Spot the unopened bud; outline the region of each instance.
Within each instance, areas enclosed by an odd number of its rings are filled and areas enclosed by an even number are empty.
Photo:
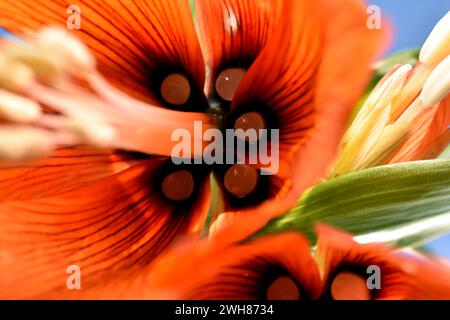
[[[432,107],[439,103],[443,99],[450,93],[450,55],[442,61],[432,72],[425,82],[420,97],[426,107]]]
[[[362,131],[363,131],[367,124],[374,120],[371,118],[376,118],[379,112],[374,112],[374,109],[388,108],[391,108],[391,102],[401,91],[404,86],[405,81],[413,67],[410,65],[406,64],[399,67],[393,72],[388,75],[385,79],[383,79],[381,84],[374,89],[361,109],[347,132],[342,142],[346,144]]]
[[[407,136],[409,132],[409,123],[405,122],[400,122],[388,125],[383,129],[382,133],[373,147],[367,155],[360,164],[360,168],[367,168],[378,165],[382,164],[382,161],[388,157],[404,140]]]
[[[438,63],[450,54],[450,10],[438,23],[433,30],[426,41],[422,48],[419,58],[421,62],[426,63],[433,64]]]

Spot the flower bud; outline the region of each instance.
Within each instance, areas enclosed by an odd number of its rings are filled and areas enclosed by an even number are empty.
[[[450,55],[442,61],[432,72],[425,82],[420,97],[426,107],[432,107],[439,103],[443,99],[450,93]]]
[[[420,53],[419,60],[424,63],[430,64],[434,64],[439,63],[443,59],[450,54],[450,10],[438,23],[433,30],[424,44]]]

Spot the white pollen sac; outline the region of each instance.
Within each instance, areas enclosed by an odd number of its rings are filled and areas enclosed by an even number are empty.
[[[13,162],[31,160],[47,156],[52,150],[54,146],[51,137],[45,131],[37,129],[23,127],[9,127],[0,129],[0,160],[4,160]]]
[[[19,63],[29,68],[37,79],[47,83],[51,83],[63,73],[63,67],[62,69],[63,61],[53,52],[49,53],[28,45],[14,45],[16,46],[11,46],[4,51],[7,58],[16,63]]]
[[[30,123],[36,121],[42,114],[42,112],[39,104],[34,101],[0,89],[0,118],[9,121],[19,123]]]
[[[65,30],[53,27],[46,27],[37,33],[36,44],[37,47],[47,52],[54,52],[68,63],[69,63],[72,68],[84,70],[93,70],[96,66],[96,60],[87,47],[80,41]]]
[[[420,97],[426,107],[432,107],[439,103],[443,99],[450,93],[450,54],[435,68],[425,82]]]
[[[0,54],[0,88],[5,88],[5,89],[17,92],[22,92],[35,81],[35,77],[34,73],[31,68],[17,61],[10,57],[5,56]]]

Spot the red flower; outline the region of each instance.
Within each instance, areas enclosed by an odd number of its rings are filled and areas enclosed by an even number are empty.
[[[2,168],[0,178],[0,251],[0,286],[11,288],[4,297],[37,297],[55,295],[66,290],[64,280],[66,267],[74,263],[81,267],[85,287],[94,287],[112,279],[139,272],[180,236],[199,232],[209,206],[209,181],[210,167],[190,165],[177,168],[169,159],[171,149],[170,134],[176,126],[191,129],[194,120],[202,120],[212,128],[214,122],[204,111],[211,111],[207,100],[221,102],[214,112],[224,127],[233,127],[242,116],[256,111],[270,128],[280,129],[280,169],[277,175],[260,178],[260,184],[243,198],[222,186],[228,201],[226,209],[234,211],[223,215],[216,225],[215,234],[227,242],[239,239],[257,229],[270,219],[287,211],[296,201],[303,190],[321,178],[334,156],[351,108],[360,95],[369,77],[368,66],[380,44],[382,32],[366,28],[365,6],[357,0],[347,0],[337,3],[333,0],[303,1],[198,0],[196,10],[200,42],[197,37],[188,2],[184,0],[148,1],[80,1],[6,0],[0,2],[0,24],[15,33],[27,28],[35,30],[45,25],[66,25],[66,7],[77,4],[81,10],[81,29],[75,33],[95,54],[101,76],[94,70],[86,77],[95,90],[108,95],[112,89],[105,86],[103,76],[116,87],[134,98],[122,95],[116,100],[107,100],[120,110],[117,116],[96,110],[116,123],[120,138],[109,152],[66,142],[50,158],[37,164]],[[84,97],[78,89],[61,96],[51,87],[38,83],[22,94],[61,113],[67,101],[82,102]],[[220,86],[221,71],[247,70],[230,103],[228,86]],[[187,101],[183,89],[173,96],[164,91],[164,82],[173,80],[172,76],[181,74],[184,89],[187,80],[189,89]],[[111,107],[96,95],[94,105],[78,104],[77,108]],[[220,181],[229,167],[215,170]],[[166,192],[165,186],[183,194]],[[208,66],[207,78],[202,51]],[[158,159],[148,154],[167,156]],[[132,130],[145,124],[140,132]]]
[[[365,300],[380,299],[448,299],[450,294],[450,269],[428,258],[398,253],[380,244],[361,245],[355,242],[349,234],[326,226],[318,226],[318,242],[315,256],[316,264],[312,258],[307,241],[300,234],[291,233],[269,236],[231,247],[222,247],[213,242],[199,242],[173,249],[150,268],[152,272],[136,282],[145,283],[147,288],[142,295],[146,298],[185,299],[286,299],[342,299],[346,300],[357,299]],[[136,293],[124,287],[122,293],[126,297],[135,297]]]

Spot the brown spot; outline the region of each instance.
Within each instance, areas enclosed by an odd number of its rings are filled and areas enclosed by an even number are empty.
[[[272,282],[267,291],[266,296],[268,300],[300,300],[300,291],[297,285],[292,278],[285,276],[278,278]]]
[[[224,177],[224,183],[225,187],[230,193],[239,198],[245,197],[251,193],[256,189],[259,179],[259,175],[256,169],[246,165],[240,164],[236,164],[228,169]]]
[[[161,94],[164,100],[169,103],[175,105],[181,105],[185,104],[188,100],[190,96],[191,90],[189,80],[185,76],[180,74],[175,73],[171,74],[165,78],[161,85]]]
[[[240,68],[231,68],[223,71],[219,74],[216,80],[216,84],[215,85],[217,94],[223,99],[227,101],[232,101],[235,93],[240,82],[243,78],[247,70]]]
[[[257,139],[259,138],[259,134],[260,130],[267,128],[266,122],[264,118],[260,113],[256,112],[250,112],[242,115],[237,119],[234,126],[235,130],[241,129],[245,132],[250,129],[252,129],[255,131]],[[253,142],[255,138],[253,138],[248,135],[239,136],[241,135],[237,132],[236,134],[239,138],[243,140]]]
[[[371,296],[370,291],[367,285],[366,279],[364,277],[354,273],[348,272],[340,272],[334,279],[331,286],[331,294],[334,300],[370,300]]]
[[[188,199],[192,194],[194,190],[195,184],[194,179],[192,175],[189,171],[185,170],[179,170],[181,171],[176,171],[169,174],[164,178],[162,185],[162,190],[164,194],[168,199],[176,201],[182,201]]]

